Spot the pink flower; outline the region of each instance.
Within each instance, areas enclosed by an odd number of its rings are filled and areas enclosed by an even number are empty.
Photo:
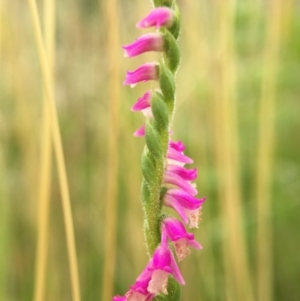
[[[136,40],[136,41],[129,45],[125,46],[122,47],[125,51],[124,57],[133,57],[143,53],[151,51],[155,51],[160,52],[158,51],[163,51],[164,47],[164,40],[162,35],[158,33],[150,33],[143,35]]]
[[[174,244],[175,250],[179,261],[183,260],[184,258],[190,254],[190,250],[189,250],[188,246],[194,247],[196,249],[200,249],[203,247],[194,239],[194,235],[191,233],[186,232],[185,228],[182,224],[182,223],[175,219],[171,218],[165,218],[163,221],[162,228],[162,232],[165,232],[165,234]]]
[[[125,81],[122,83],[125,85],[129,85],[133,88],[137,83],[141,82],[145,82],[151,80],[157,80],[158,78],[158,64],[156,63],[147,63],[140,66],[140,67],[133,71],[128,71],[126,75]]]
[[[172,141],[169,142],[169,147],[174,149],[180,152],[183,152],[185,149],[185,145],[180,141],[176,142]]]
[[[148,91],[140,98],[138,100],[131,109],[133,111],[141,111],[146,118],[153,118],[150,101],[151,101],[151,91]],[[145,125],[144,125],[138,129],[138,130],[134,132],[134,136],[139,137],[144,136],[145,134]]]
[[[159,7],[154,9],[153,9],[148,16],[147,16],[136,24],[137,29],[138,28],[146,28],[153,27],[155,26],[158,30],[161,26],[165,26],[168,27],[172,25],[173,18],[173,14],[171,10],[169,8],[165,7]]]
[[[151,273],[151,279],[148,286],[148,291],[156,295],[157,294],[162,293],[167,294],[167,290],[168,276],[171,275],[181,284],[184,285],[185,283],[173,255],[168,246],[166,233],[162,233],[162,240],[161,244],[155,251],[152,258],[149,263],[147,268]]]
[[[176,189],[168,189],[164,196],[163,201],[164,205],[172,208],[176,210],[184,222],[189,225],[190,228],[197,228],[198,226],[199,219],[201,207],[205,200],[205,198],[199,199],[196,198],[190,194],[182,190]]]
[[[140,111],[142,110],[150,107],[151,95],[151,91],[147,91],[143,96],[138,99],[136,103],[132,106],[131,110],[134,111]]]
[[[196,190],[195,184],[189,184],[191,183],[187,181],[182,178],[175,173],[167,171],[165,171],[163,179],[163,183],[165,184],[169,184],[171,187],[175,186],[179,188],[185,192],[194,196],[195,195],[198,193],[197,188]]]
[[[148,271],[147,266],[144,270],[136,280],[135,284],[130,287],[130,289],[123,297],[119,296],[115,296],[112,301],[150,301],[153,299],[154,295],[149,292],[147,288],[151,279],[151,272]]]
[[[172,159],[170,160],[175,161],[174,163],[182,165],[187,164],[193,163],[193,160],[190,158],[184,155],[183,152],[185,148],[184,144],[180,141],[176,142],[170,141],[167,153],[167,159]]]
[[[196,179],[197,177],[197,170],[196,168],[189,170],[183,167],[182,166],[169,164],[167,167],[167,171],[174,173],[178,175],[185,180],[190,181],[192,181]]]

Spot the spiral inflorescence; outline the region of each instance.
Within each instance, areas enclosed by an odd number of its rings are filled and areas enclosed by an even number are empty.
[[[155,8],[143,19],[136,24],[138,28],[156,27],[157,32],[143,35],[131,44],[124,47],[126,57],[132,57],[150,51],[162,52],[162,56],[158,62],[147,63],[142,65],[132,72],[127,72],[124,84],[134,86],[138,83],[151,80],[158,82],[158,88],[146,92],[132,107],[132,111],[141,111],[145,116],[145,124],[134,133],[135,136],[144,136],[146,144],[143,151],[141,161],[143,180],[141,190],[141,196],[144,215],[144,233],[150,261],[127,293],[123,296],[115,296],[113,301],[140,301],[161,300],[180,301],[181,285],[185,283],[176,262],[183,260],[189,253],[189,245],[199,250],[202,246],[194,239],[194,235],[186,231],[184,224],[189,225],[190,228],[197,228],[202,206],[205,199],[196,199],[197,189],[193,182],[197,176],[197,169],[186,169],[183,165],[193,163],[193,160],[184,154],[185,146],[181,141],[176,142],[171,140],[171,123],[174,115],[175,99],[175,77],[180,61],[180,54],[178,44],[178,39],[180,31],[180,18],[179,11],[176,1],[160,0],[153,0]],[[182,222],[163,213],[164,206],[172,208],[176,211],[182,220]]]

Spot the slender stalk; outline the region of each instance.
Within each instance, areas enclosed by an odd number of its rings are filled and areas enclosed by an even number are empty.
[[[0,301],[4,301],[7,300],[6,290],[7,280],[7,274],[8,269],[7,264],[7,254],[9,254],[8,244],[9,232],[9,209],[7,196],[6,191],[6,182],[4,177],[5,173],[4,158],[3,159],[4,154],[3,152],[5,143],[3,143],[3,130],[1,127],[2,125],[0,124]],[[2,57],[2,47],[3,39],[2,41],[3,33],[3,22],[2,18],[3,14],[3,4],[2,0],[0,0],[0,61]]]
[[[49,219],[49,204],[51,180],[51,167],[52,163],[51,146],[51,128],[49,111],[46,106],[46,97],[44,94],[43,109],[43,125],[41,135],[40,180],[40,184],[38,194],[38,217],[36,259],[35,283],[34,292],[34,301],[43,301],[45,298],[45,286],[46,270],[48,246],[48,235],[49,227],[48,223]],[[51,75],[51,86],[53,90],[53,67],[55,43],[55,0],[45,0],[44,3],[44,37]]]
[[[267,12],[267,35],[264,60],[262,86],[262,92],[259,111],[258,153],[257,158],[256,193],[258,230],[257,237],[257,301],[269,301],[273,300],[272,291],[273,276],[272,262],[273,258],[272,249],[273,239],[272,222],[271,218],[272,214],[271,195],[271,170],[273,159],[275,136],[275,111],[276,83],[281,35],[282,9],[283,2],[279,0],[270,1],[270,8]]]
[[[103,276],[102,291],[101,295],[103,300],[110,300],[113,293],[113,287],[115,271],[116,235],[117,198],[118,164],[118,151],[119,147],[118,143],[119,123],[118,121],[119,117],[119,79],[119,51],[120,47],[119,43],[118,4],[117,0],[105,1],[106,5],[108,36],[107,52],[108,54],[108,87],[109,91],[108,102],[109,109],[108,154],[108,164],[107,185],[105,207],[105,225],[106,229],[105,233],[104,250],[104,263]]]
[[[6,182],[4,176],[5,172],[4,172],[3,147],[3,141],[1,136],[0,145],[0,301],[4,301],[7,300],[6,292],[7,280],[7,271],[8,273],[7,259],[9,252],[8,243],[9,237],[8,232],[9,234],[9,204],[6,193],[5,186]],[[0,132],[1,134],[1,128]]]
[[[75,301],[80,301],[80,293],[79,278],[77,262],[75,239],[74,234],[72,213],[71,208],[69,191],[66,171],[61,138],[57,114],[55,104],[54,94],[51,88],[51,72],[42,37],[40,22],[37,9],[36,0],[28,0],[34,29],[35,36],[42,74],[46,98],[46,104],[49,112],[51,124],[51,131],[53,140],[55,155],[57,163],[58,172],[62,201],[66,235],[68,252],[73,299]]]
[[[223,247],[223,255],[225,271],[226,287],[226,296],[227,300],[253,300],[246,245],[243,229],[243,217],[239,177],[239,155],[237,129],[237,108],[235,92],[235,69],[233,43],[233,24],[234,2],[229,0],[225,3],[221,0],[217,8],[220,23],[217,49],[221,49],[218,65],[218,87],[219,92],[216,93],[215,110],[217,125],[218,136],[216,140],[217,155],[220,172],[219,177],[220,179],[219,194],[222,212],[224,216],[224,227],[227,232],[228,238]]]

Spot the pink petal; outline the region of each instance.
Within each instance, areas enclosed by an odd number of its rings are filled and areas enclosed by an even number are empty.
[[[171,262],[172,274],[176,281],[177,280],[180,284],[185,285],[185,282],[181,274],[177,264],[174,258],[173,253],[171,256]]]
[[[160,7],[153,9],[148,16],[147,16],[136,24],[137,28],[145,28],[154,27],[158,28],[162,26],[171,26],[173,18],[173,14],[171,10],[169,8],[165,7]]]
[[[172,141],[169,142],[169,147],[170,147],[180,152],[183,152],[185,149],[185,145],[180,141],[176,142]]]
[[[133,57],[146,52],[153,51],[163,51],[164,47],[164,41],[162,35],[158,33],[150,33],[143,35],[136,40],[136,41],[129,45],[125,46],[122,47],[125,51],[125,57]]]
[[[177,256],[179,260],[181,260],[185,258],[190,252],[187,246],[191,246],[197,249],[201,249],[203,247],[194,239],[194,235],[192,233],[188,233],[185,228],[181,222],[173,218],[165,218],[163,221],[162,228],[162,232],[165,232],[166,234],[169,238],[174,244],[176,251]]]
[[[162,244],[161,246],[160,246],[156,249],[150,262],[148,268],[150,271],[161,270],[172,275],[179,283],[184,284],[184,281],[172,253],[167,245]]]
[[[140,137],[145,136],[145,125],[141,126],[138,130],[135,131],[133,135],[136,137]]]
[[[199,199],[196,198],[192,195],[182,190],[176,189],[170,189],[166,192],[165,197],[166,198],[172,197],[183,207],[190,210],[195,210],[200,208],[204,202],[205,200],[205,198]]]
[[[156,63],[147,63],[140,66],[140,67],[133,71],[128,71],[126,75],[125,82],[124,80],[123,85],[131,85],[131,87],[134,87],[137,83],[141,82],[145,82],[151,80],[157,80],[158,78],[158,64]]]
[[[132,106],[131,110],[134,111],[140,111],[146,108],[150,107],[151,95],[151,91],[147,91],[143,96],[138,99],[136,103]]]
[[[183,167],[182,166],[169,164],[167,167],[167,170],[178,175],[184,179],[185,180],[192,181],[196,179],[197,177],[197,170],[196,168],[189,170]]]
[[[180,188],[186,192],[192,195],[196,195],[197,193],[197,189],[177,175],[169,172],[165,172],[163,181],[165,184],[169,184],[174,185]]]
[[[189,220],[185,210],[183,206],[173,197],[169,195],[165,195],[163,203],[165,206],[170,207],[176,210],[177,212],[186,224],[188,224]]]
[[[186,156],[180,152],[174,149],[169,147],[168,150],[167,154],[167,158],[170,159],[181,162],[187,164],[193,163],[193,160],[190,158]]]

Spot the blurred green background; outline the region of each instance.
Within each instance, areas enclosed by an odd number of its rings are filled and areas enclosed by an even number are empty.
[[[147,259],[142,230],[142,213],[139,194],[141,179],[140,158],[144,143],[144,138],[134,138],[132,134],[143,122],[143,115],[130,112],[130,108],[148,87],[156,87],[156,83],[142,84],[133,89],[121,86],[126,70],[133,70],[141,63],[157,59],[160,54],[146,54],[134,59],[124,59],[121,45],[130,43],[142,33],[134,24],[150,11],[151,3],[145,0],[115,1],[93,0],[37,1],[48,57],[48,68],[54,70],[51,85],[57,108],[72,209],[80,286],[76,281],[76,266],[71,279],[61,193],[61,181],[55,153],[48,150],[54,145],[47,129],[48,119],[44,104],[43,79],[34,33],[30,7],[27,1],[1,0],[0,143],[0,301],[78,300],[79,287],[82,300],[111,300],[106,296],[125,293],[147,263]],[[183,289],[182,300],[201,301],[255,301],[300,301],[300,220],[299,216],[300,202],[300,6],[297,0],[212,0],[181,0],[182,31],[179,43],[182,56],[181,64],[177,77],[177,108],[173,123],[174,139],[183,141],[199,172],[197,183],[200,197],[207,196],[199,229],[193,232],[204,247],[199,253],[195,251],[179,265],[187,284]]]

